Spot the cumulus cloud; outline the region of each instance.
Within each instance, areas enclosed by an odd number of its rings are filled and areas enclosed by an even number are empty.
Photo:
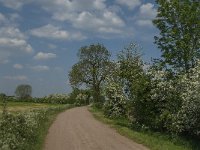
[[[28,77],[23,75],[20,75],[16,76],[5,76],[4,79],[11,80],[25,81],[28,80]]]
[[[19,9],[24,5],[33,1],[34,0],[0,0],[0,2],[4,4],[6,7],[18,10]]]
[[[54,39],[61,40],[70,39],[81,40],[85,38],[81,33],[69,33],[68,31],[64,30],[59,27],[54,26],[50,24],[47,24],[47,25],[37,28],[31,30],[30,33],[34,36],[42,38]]]
[[[121,5],[127,6],[130,10],[132,10],[141,4],[141,0],[116,0],[117,3]]]
[[[14,63],[13,68],[18,69],[23,69],[23,65],[19,64],[15,64]]]
[[[26,42],[26,38],[25,36],[18,28],[12,27],[2,27],[0,30],[0,49],[11,49],[15,48],[15,49],[23,51],[27,53],[29,53],[33,52],[33,49],[30,44],[28,44],[27,40]]]
[[[127,33],[125,29],[125,23],[123,19],[117,14],[116,10],[112,10],[107,4],[106,6],[106,0],[49,0],[9,0],[3,1],[5,0],[0,0],[6,6],[15,9],[19,9],[25,5],[29,3],[36,3],[40,5],[42,9],[51,14],[53,19],[64,22],[65,21],[69,23],[72,27],[76,29],[80,29],[84,32],[90,33],[93,35],[98,35],[95,33],[106,34],[112,34],[116,35],[116,34],[120,35],[124,33]],[[80,33],[82,32],[70,32],[51,25],[47,25],[40,28],[36,29],[31,32],[33,36],[42,37],[56,39],[72,39],[72,40],[76,39],[81,40],[87,38]],[[131,7],[135,7],[139,4],[138,0],[117,0],[118,4],[126,5]],[[53,30],[47,30],[51,28]],[[104,29],[108,28],[108,30]]]
[[[125,24],[123,20],[114,13],[106,10],[106,11],[103,12],[99,17],[92,13],[85,11],[81,12],[75,19],[71,20],[74,27],[83,29],[87,29],[91,30],[91,29],[102,32],[101,28],[112,28],[111,33],[116,30],[118,29],[119,31],[119,28],[125,26]],[[106,31],[104,32],[108,32],[110,31]]]
[[[45,10],[49,12],[53,12],[52,15],[53,19],[61,21],[66,21],[74,27],[74,28],[79,29],[88,33],[95,35],[97,35],[93,33],[102,34],[112,34],[116,35],[117,34],[121,34],[126,31],[124,30],[125,24],[124,20],[114,11],[108,7],[107,6],[105,2],[107,0],[72,0],[74,1],[68,0],[55,0],[50,3],[49,3],[43,7]],[[110,30],[105,30],[107,28]]]
[[[45,60],[55,58],[57,57],[57,55],[53,53],[48,53],[38,52],[34,57],[34,59],[39,60]]]
[[[44,65],[45,66],[39,65],[38,66],[34,66],[30,67],[32,70],[37,71],[49,71],[51,69],[49,67]]]
[[[140,9],[140,13],[142,17],[147,18],[155,18],[157,13],[156,9],[154,8],[154,4],[150,3],[146,3],[146,4],[141,5]]]
[[[155,7],[154,9],[154,5],[151,3],[148,3],[144,4],[140,6],[138,18],[136,22],[137,25],[147,27],[151,27],[153,26],[152,21],[156,16],[157,12]]]
[[[5,26],[0,28],[0,56],[1,62],[7,60],[9,60],[9,57],[14,55],[16,54],[20,54],[27,53],[25,54],[32,53],[34,51],[31,45],[27,42],[27,38],[18,28],[14,27],[9,27],[11,26],[5,27]]]

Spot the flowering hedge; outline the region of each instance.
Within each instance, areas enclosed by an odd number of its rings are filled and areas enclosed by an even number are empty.
[[[181,133],[185,132],[190,134],[200,136],[200,62],[198,62],[198,64],[195,68],[191,69],[189,74],[184,74],[186,75],[181,76],[180,84],[182,85],[182,89],[181,96],[182,102],[180,110],[178,111],[176,115],[174,115],[173,130],[175,132]]]
[[[87,95],[83,93],[79,93],[76,97],[75,100],[75,104],[76,106],[87,105],[88,97]]]
[[[66,106],[59,107],[44,109],[40,109],[32,111],[19,113],[15,114],[8,114],[0,118],[0,149],[3,150],[29,150],[34,149],[34,145],[38,142],[38,138],[40,135],[39,129],[43,127],[45,123],[49,120],[50,115],[70,107],[70,104]]]

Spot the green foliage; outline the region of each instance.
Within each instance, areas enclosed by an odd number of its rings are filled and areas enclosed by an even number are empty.
[[[173,134],[188,134],[191,136],[200,136],[200,97],[199,93],[200,87],[199,88],[200,82],[199,78],[200,74],[200,63],[194,68],[189,70],[189,74],[185,74],[175,75],[169,70],[160,70],[154,67],[153,67],[147,72],[151,80],[151,85],[150,96],[148,100],[143,102],[143,107],[146,112],[146,114],[139,112],[139,118],[137,114],[136,119],[140,125],[145,125],[151,129],[155,129],[159,131],[165,131],[169,132]],[[137,106],[133,109],[139,109]]]
[[[0,100],[1,100],[6,97],[6,94],[2,93],[0,93]]]
[[[141,58],[140,49],[138,45],[134,43],[131,43],[127,48],[126,46],[122,52],[118,55],[118,61],[119,67],[120,67],[118,72],[120,77],[124,82],[125,89],[130,99],[131,99],[135,98],[139,90],[141,90],[141,85],[140,87],[141,82],[140,82],[143,78],[144,71],[143,68],[144,64]]]
[[[115,128],[117,132],[118,132],[122,135],[127,137],[138,143],[142,144],[148,147],[149,149],[154,150],[199,150],[200,148],[200,146],[199,139],[195,139],[191,137],[188,137],[172,136],[169,134],[158,132],[149,131],[143,130],[138,130],[132,129],[130,125],[130,121],[125,118],[111,118],[105,117],[105,116],[101,110],[94,107],[93,107],[89,109],[93,114],[95,118],[96,118],[104,123],[108,124],[113,128]]]
[[[153,21],[155,25],[160,31],[160,36],[155,36],[155,42],[161,50],[164,64],[172,66],[175,70],[187,72],[190,68],[195,66],[198,59],[200,55],[200,18],[200,5],[199,1],[195,0],[156,0],[158,7],[158,13],[156,19]]]
[[[141,123],[151,128],[151,129],[155,129],[161,131],[163,131],[170,130],[172,123],[173,115],[176,114],[179,109],[180,109],[182,100],[181,100],[180,96],[180,92],[181,86],[177,77],[172,77],[172,75],[171,71],[167,70],[164,71],[159,69],[154,66],[152,66],[148,71],[148,75],[151,80],[150,81],[150,91],[149,95],[150,95],[149,99],[143,103],[146,107],[147,112],[145,113],[143,119],[139,121]]]
[[[72,68],[71,72],[69,73],[70,81],[71,85],[76,87],[77,86],[85,85],[86,87],[91,88],[93,96],[94,101],[96,102],[100,102],[100,95],[102,83],[103,83],[106,77],[109,73],[110,67],[112,63],[109,61],[110,57],[110,53],[109,52],[103,45],[97,44],[95,45],[86,46],[81,48],[80,48],[78,56],[79,56],[79,62],[75,64]]]
[[[73,88],[73,90],[69,95],[68,102],[71,104],[75,104],[77,106],[88,105],[91,101],[91,91],[86,89],[85,90],[76,88]]]
[[[112,72],[110,76],[106,79],[105,89],[105,98],[106,98],[105,102],[103,106],[104,114],[109,117],[116,118],[122,117],[126,116],[127,112],[127,99],[123,89],[123,85],[118,75],[119,67],[118,68],[116,64],[115,70],[116,71]]]
[[[0,149],[3,150],[27,150],[27,149],[31,150],[35,149],[35,145],[39,142],[41,142],[37,140],[40,140],[39,137],[41,133],[40,129],[42,129],[45,123],[49,121],[49,116],[67,108],[69,108],[69,106],[64,106],[62,107],[58,107],[43,109],[28,112],[24,112],[15,114],[9,114],[3,117],[0,121]]]
[[[138,45],[133,43],[132,43],[127,47],[120,53],[118,57],[119,71],[119,77],[120,79],[123,83],[123,88],[125,91],[129,99],[128,106],[128,114],[130,119],[131,117],[133,121],[133,117],[136,122],[145,119],[143,118],[148,118],[147,116],[148,114],[149,104],[143,103],[148,100],[150,90],[149,79],[147,75],[146,76],[145,65],[141,58],[140,49]]]
[[[32,87],[29,85],[21,85],[17,86],[17,87],[15,91],[16,96],[20,99],[26,99],[31,98],[32,91]]]
[[[187,133],[191,135],[195,135],[200,137],[200,92],[199,94],[200,88],[200,64],[198,61],[198,65],[194,68],[190,70],[189,76],[188,78],[188,74],[186,75],[181,76],[180,85],[181,83],[182,88],[180,96],[181,96],[182,102],[181,106],[177,113],[173,116],[174,118],[172,127],[172,131],[176,133]]]
[[[88,96],[87,95],[83,93],[79,93],[76,97],[75,100],[75,105],[78,106],[87,105],[87,104],[88,98],[87,100]]]
[[[74,99],[72,100],[68,94],[50,94],[50,95],[40,98],[29,98],[21,99],[17,99],[10,97],[6,98],[9,100],[7,101],[20,102],[27,102],[38,103],[42,103],[57,104],[72,104],[74,103]]]

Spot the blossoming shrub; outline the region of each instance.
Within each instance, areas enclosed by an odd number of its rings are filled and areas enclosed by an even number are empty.
[[[185,74],[175,75],[169,70],[165,70],[165,71],[154,68],[149,69],[148,74],[151,80],[150,84],[151,88],[150,93],[149,92],[150,97],[143,102],[143,107],[146,111],[146,113],[140,113],[136,115],[136,119],[140,125],[145,125],[151,128],[151,129],[155,129],[161,131],[167,131],[172,133],[181,134],[187,133],[187,134],[200,136],[200,63],[195,68],[191,69],[189,74]],[[140,107],[135,107],[134,109],[138,110]]]
[[[150,102],[149,104],[149,108],[148,109],[149,113],[148,117],[149,117],[145,123],[147,125],[152,129],[161,130],[170,130],[172,126],[173,115],[177,113],[177,112],[180,108],[181,102],[180,94],[181,90],[181,85],[179,84],[179,80],[178,78],[174,76],[172,72],[167,70],[163,71],[156,68],[153,68],[149,69],[148,74],[151,80],[150,83],[151,88],[150,92],[150,96],[147,103]]]
[[[103,109],[106,116],[111,117],[121,117],[126,116],[126,113],[127,109],[126,111],[127,104],[125,96],[123,95],[121,87],[118,85],[116,84],[118,83],[113,83],[113,84],[108,87],[107,86],[106,93],[106,97],[107,99],[104,104]]]
[[[182,76],[180,82],[182,86],[182,91],[181,96],[182,100],[182,104],[180,109],[177,113],[177,114],[173,116],[174,118],[173,126],[172,131],[178,133],[188,133],[192,135],[196,135],[200,137],[200,61],[197,66],[195,68],[191,69],[189,74],[185,75]]]
[[[50,95],[43,97],[45,98],[36,99],[35,102],[52,103],[50,104],[68,104],[69,103],[68,99],[69,101],[69,96],[66,94],[50,94]]]
[[[78,106],[87,105],[88,97],[89,96],[83,93],[80,93],[76,96],[75,101],[75,105]]]
[[[38,131],[45,123],[49,119],[49,115],[65,109],[70,106],[65,106],[61,107],[58,107],[45,109],[41,109],[32,111],[14,114],[8,114],[4,116],[0,119],[0,149],[3,150],[31,150],[38,141],[39,131]]]
[[[104,89],[105,101],[103,106],[104,114],[108,117],[117,118],[121,117],[125,117],[127,114],[127,99],[124,92],[123,84],[120,78],[118,72],[119,74],[119,65],[116,64],[111,73],[106,79],[106,83],[104,87]]]
[[[75,102],[70,99],[68,94],[50,94],[50,95],[40,98],[32,98],[22,99],[18,99],[13,97],[9,98],[7,98],[8,101],[21,102],[27,102],[42,103],[58,104],[72,104]]]

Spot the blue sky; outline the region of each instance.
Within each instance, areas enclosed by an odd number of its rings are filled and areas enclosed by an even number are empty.
[[[153,0],[0,0],[0,93],[5,93],[9,95],[13,95],[17,85],[22,84],[30,84],[33,89],[33,95],[38,97],[54,93],[69,93],[71,90],[68,80],[68,74],[73,64],[77,62],[78,60],[76,55],[80,47],[96,43],[104,44],[112,54],[114,59],[117,53],[132,41],[136,42],[142,47],[143,57],[144,61],[150,61],[152,57],[159,57],[160,53],[153,43],[154,41],[153,37],[158,34],[158,30],[152,25],[152,20],[156,15],[156,6]]]

